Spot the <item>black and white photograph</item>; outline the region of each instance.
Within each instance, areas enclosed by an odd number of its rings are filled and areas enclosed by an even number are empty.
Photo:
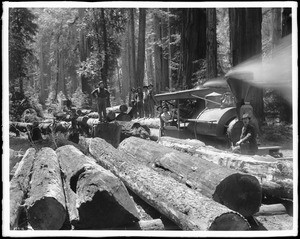
[[[294,1],[254,2],[182,2],[160,1],[121,2],[116,1],[80,2],[65,1],[13,2],[2,2],[2,195],[2,237],[80,236],[90,237],[273,237],[298,235],[298,34],[297,18],[298,3]]]

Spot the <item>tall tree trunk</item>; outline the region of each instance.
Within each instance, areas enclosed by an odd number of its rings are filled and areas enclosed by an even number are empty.
[[[271,31],[272,37],[272,44],[274,48],[279,42],[281,38],[282,33],[281,28],[281,8],[272,8],[272,33]]]
[[[162,17],[161,20],[161,33],[162,51],[162,57],[161,55],[162,63],[162,77],[160,82],[161,86],[161,89],[164,89],[169,88],[169,55],[168,40],[169,36],[168,31],[168,22],[167,22],[165,17]],[[167,9],[163,9],[167,15]]]
[[[247,59],[253,56],[259,56],[261,61],[262,45],[261,25],[262,23],[262,8],[250,8],[246,10],[246,26],[247,32],[246,30],[247,39],[246,44],[249,46],[246,46],[246,55]],[[253,106],[254,112],[258,120],[259,126],[261,127],[264,120],[264,115],[263,88],[255,87],[256,86],[251,86],[248,93],[248,97],[251,104]]]
[[[134,9],[130,9],[130,15],[129,26],[130,24],[129,31],[129,46],[130,54],[129,52],[130,60],[130,87],[137,87],[138,85],[136,78],[136,68],[135,43],[135,33],[134,14]]]
[[[282,12],[282,37],[284,37],[292,33],[292,25],[291,12],[291,8],[284,8]],[[285,100],[284,96],[281,94],[280,93],[280,97],[282,105],[282,109],[280,113],[280,117],[282,121],[285,121],[289,123],[292,123],[292,104],[291,104]]]
[[[200,61],[206,58],[206,16],[205,9],[188,9],[184,10],[184,20],[185,18],[182,35],[183,53],[183,64],[185,83],[189,89],[193,87],[193,75],[199,70],[201,65]]]
[[[232,65],[235,66],[252,57],[257,56],[261,59],[262,45],[261,29],[262,17],[262,12],[261,8],[229,8],[230,30],[230,38],[232,58]],[[254,110],[254,114],[258,120],[260,127],[264,119],[263,90],[264,89],[253,86],[251,86],[247,95],[245,101],[249,101],[252,106]]]
[[[291,12],[291,8],[284,8],[282,14],[282,37],[284,37],[290,34],[291,34],[292,30],[292,25]]]
[[[127,96],[130,91],[131,86],[130,83],[130,63],[129,59],[130,59],[129,53],[130,55],[129,46],[129,33],[128,35],[129,29],[129,25],[128,23],[126,34],[124,34],[124,36],[122,44],[124,51],[123,51],[121,56],[122,62],[122,90],[121,95],[122,93],[122,99],[126,99]],[[132,99],[129,99],[129,103],[130,101]]]
[[[101,18],[102,28],[103,38],[104,56],[104,62],[103,67],[101,73],[101,79],[104,83],[104,85],[107,85],[108,77],[108,62],[109,58],[108,49],[107,34],[106,25],[106,21],[105,17],[104,8],[101,8]]]
[[[152,46],[153,42],[152,36],[151,35],[147,37],[146,42],[146,70],[147,80],[148,84],[152,83],[154,86],[155,87],[156,87],[154,83],[155,83],[154,73],[153,56],[153,50]]]
[[[217,51],[216,30],[216,9],[214,8],[207,8],[206,11],[207,22],[206,37],[206,42],[207,46],[206,51],[206,59],[207,61],[206,76],[208,80],[217,76]]]
[[[86,33],[84,29],[81,29],[80,31],[79,50],[80,56],[80,60],[81,62],[86,61],[86,60],[90,53],[89,48],[89,42],[86,38]],[[89,82],[89,78],[82,74],[80,77],[81,79],[81,88],[83,93],[89,95],[89,102],[90,106],[92,104],[92,100],[90,94],[92,90],[92,89]],[[81,19],[83,19],[85,9],[84,8],[79,8],[78,10],[80,20]]]
[[[39,60],[40,74],[40,95],[39,99],[41,104],[44,105],[45,103],[46,95],[45,88],[45,80],[44,73],[45,75],[44,68],[44,64],[45,66],[44,59],[44,53],[43,40],[40,46],[40,56]]]
[[[137,65],[136,75],[137,79],[136,79],[139,86],[143,86],[144,84],[144,79],[145,69],[144,70],[145,63],[145,43],[146,23],[146,9],[144,8],[140,8],[139,11],[140,11],[139,16],[139,33],[138,46]]]
[[[160,83],[162,79],[162,58],[161,60],[162,53],[162,49],[160,45],[161,43],[161,28],[160,24],[161,24],[159,16],[155,13],[153,14],[154,20],[153,18],[154,25],[153,23],[154,33],[154,60],[155,66],[154,64],[155,70],[155,76],[156,84],[157,88],[155,89],[157,93],[158,92],[164,91],[166,89],[161,88],[161,84]]]

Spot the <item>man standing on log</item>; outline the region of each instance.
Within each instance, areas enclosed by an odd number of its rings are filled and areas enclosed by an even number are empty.
[[[242,119],[244,125],[242,129],[242,134],[241,132],[240,140],[235,144],[238,146],[240,146],[241,153],[244,154],[253,155],[257,153],[258,149],[256,138],[257,135],[253,126],[249,124],[250,120],[250,117],[248,113],[244,113],[246,114],[243,114]]]
[[[106,108],[109,103],[110,99],[109,100],[110,95],[109,91],[105,88],[104,89],[104,85],[103,81],[100,81],[98,84],[98,88],[92,91],[91,95],[97,98],[97,108],[99,116],[99,121],[102,122],[106,122],[106,116],[107,118],[106,112]]]

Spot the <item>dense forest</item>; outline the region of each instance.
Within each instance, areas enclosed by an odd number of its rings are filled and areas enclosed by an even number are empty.
[[[26,96],[36,105],[43,109],[55,108],[62,99],[70,99],[76,107],[94,107],[91,92],[102,79],[111,94],[112,106],[130,102],[130,88],[153,84],[156,93],[187,89],[201,85],[211,79],[223,77],[229,70],[252,57],[259,57],[260,61],[268,61],[282,38],[291,34],[291,8],[149,8],[9,8],[9,87],[10,95],[20,94]],[[263,120],[266,114],[274,114],[284,121],[292,123],[292,107],[281,92],[273,88],[272,83],[263,88],[253,87],[252,92],[255,96],[254,109],[259,118]],[[10,105],[11,114],[15,109]]]

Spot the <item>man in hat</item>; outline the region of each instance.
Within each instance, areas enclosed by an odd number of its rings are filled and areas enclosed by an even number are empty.
[[[109,100],[110,94],[109,92],[104,86],[103,80],[98,83],[98,88],[94,89],[91,94],[97,99],[97,108],[99,116],[99,121],[102,122],[106,122],[107,115],[106,114],[106,108],[109,103],[110,99]]]
[[[139,88],[138,86],[137,91],[137,96],[136,100],[137,104],[137,110],[138,118],[143,118],[144,116],[143,99],[143,92],[140,86]]]
[[[155,106],[157,103],[157,102],[154,96],[155,94],[153,90],[153,85],[151,84],[148,85],[149,99],[149,113],[151,118],[154,117],[155,113],[154,114]]]
[[[150,114],[149,105],[150,107],[149,102],[150,104],[149,99],[149,95],[148,86],[143,86],[143,110],[144,116],[145,118],[149,118],[149,112]]]
[[[255,128],[250,124],[250,120],[251,118],[249,114],[248,113],[244,113],[242,117],[243,125],[242,132],[240,138],[240,140],[235,144],[238,146],[240,146],[241,152],[243,154],[253,155],[257,153],[258,149],[256,138],[257,136]]]

